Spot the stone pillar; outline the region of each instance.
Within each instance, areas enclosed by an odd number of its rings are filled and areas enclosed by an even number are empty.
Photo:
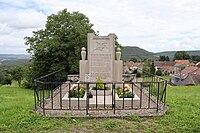
[[[83,61],[84,60],[86,59],[86,53],[85,49],[86,51],[85,47],[82,47],[81,56]]]
[[[86,51],[84,50],[87,50],[83,47],[81,52],[81,56],[82,60],[80,60],[79,64],[79,68],[80,82],[84,82],[85,80],[85,75],[88,74],[89,70],[88,69],[88,60],[86,60]]]
[[[119,59],[121,59],[121,49],[119,48],[117,48],[116,56],[117,60],[115,60],[114,67],[114,72],[115,76],[114,81],[117,82],[122,82],[123,67],[123,61]]]
[[[121,58],[121,50],[118,46],[116,54],[117,61],[119,61]]]

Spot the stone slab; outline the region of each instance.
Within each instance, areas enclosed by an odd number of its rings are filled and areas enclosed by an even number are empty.
[[[96,36],[92,33],[88,33],[88,45],[87,43],[88,48],[88,52],[89,70],[90,80],[91,82],[95,82],[98,76],[99,77],[104,81],[102,82],[112,82],[114,78],[114,69],[115,49],[115,36],[114,34],[110,34],[107,36]]]

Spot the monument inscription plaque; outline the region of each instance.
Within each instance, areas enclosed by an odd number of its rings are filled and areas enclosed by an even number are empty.
[[[113,74],[114,56],[114,50],[115,52],[114,43],[115,35],[113,34],[109,34],[109,36],[94,36],[94,34],[88,34],[88,54],[89,68],[90,80],[95,82],[97,78],[98,77],[99,77],[105,82],[112,82],[113,80]]]

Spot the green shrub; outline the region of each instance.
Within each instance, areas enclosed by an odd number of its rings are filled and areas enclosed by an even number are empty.
[[[99,84],[103,82],[100,78],[101,77],[98,77],[96,82],[98,83],[97,86],[97,88],[104,88],[104,84]]]
[[[85,88],[83,87],[79,87],[79,89],[76,85],[76,87],[72,88],[69,93],[69,97],[72,98],[83,98],[85,93]]]
[[[162,76],[162,71],[161,70],[157,70],[156,73],[157,76]]]

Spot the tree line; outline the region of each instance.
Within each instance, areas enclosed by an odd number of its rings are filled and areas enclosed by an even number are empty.
[[[185,51],[177,51],[174,56],[173,60],[189,60],[190,62],[194,62],[195,63],[200,62],[200,55],[190,55]]]
[[[16,81],[18,83],[19,87],[21,86],[21,82],[22,82],[24,75],[23,67],[21,66],[14,66],[16,67],[6,68],[1,67],[0,76],[0,85],[11,85],[13,81]]]
[[[177,51],[174,56],[172,60],[174,61],[177,60],[189,60],[191,62],[195,63],[200,62],[200,55],[191,55],[189,54],[185,51]],[[163,55],[159,56],[159,61],[170,61],[170,58],[167,56],[161,56]]]

